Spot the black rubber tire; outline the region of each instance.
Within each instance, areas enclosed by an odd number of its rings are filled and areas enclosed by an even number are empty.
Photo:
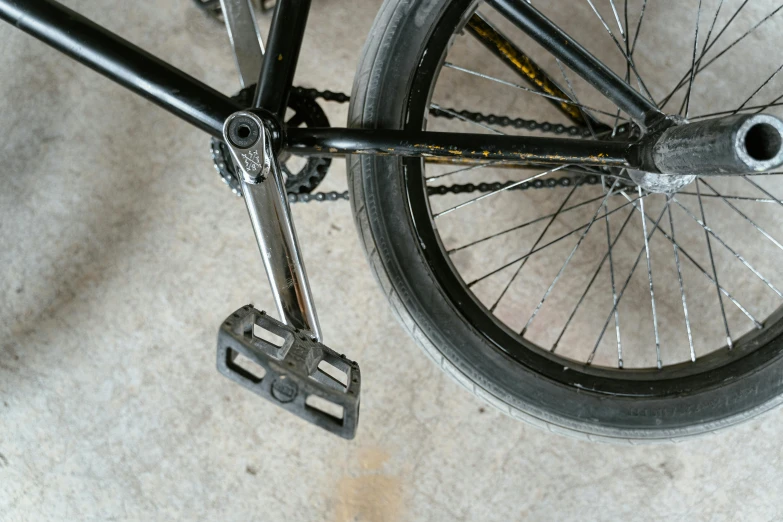
[[[349,184],[354,215],[369,263],[401,324],[435,362],[456,381],[501,412],[551,431],[594,440],[632,443],[655,441],[672,441],[710,432],[751,418],[779,404],[783,390],[783,328],[775,326],[755,341],[754,349],[733,362],[729,377],[704,387],[695,376],[690,391],[655,397],[624,397],[619,394],[596,393],[553,380],[511,358],[466,320],[460,308],[448,298],[427,260],[411,218],[402,162],[399,158],[357,155],[348,158]],[[460,4],[463,13],[468,11],[470,0],[386,0],[379,12],[360,59],[351,97],[349,123],[350,127],[402,129],[406,123],[411,86],[436,26]]]

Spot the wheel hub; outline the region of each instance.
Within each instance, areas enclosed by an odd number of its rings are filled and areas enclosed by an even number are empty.
[[[675,175],[654,173],[631,169],[627,169],[627,173],[636,184],[649,192],[656,193],[674,193],[691,183],[696,179],[696,175]]]

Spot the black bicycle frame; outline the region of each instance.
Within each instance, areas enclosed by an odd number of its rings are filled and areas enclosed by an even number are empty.
[[[273,17],[265,58],[258,81],[254,107],[275,121],[280,135],[276,141],[276,148],[298,154],[326,156],[346,154],[359,154],[444,157],[459,159],[505,161],[519,163],[573,164],[637,167],[641,161],[639,151],[628,142],[420,131],[330,128],[286,129],[278,123],[283,115],[291,88],[309,11],[310,0],[278,0]],[[0,0],[0,18],[140,95],[213,136],[222,139],[224,122],[232,113],[244,109],[228,97],[53,0]],[[662,119],[662,114],[647,100],[523,0],[489,0],[495,8],[596,87],[632,117],[643,129]]]

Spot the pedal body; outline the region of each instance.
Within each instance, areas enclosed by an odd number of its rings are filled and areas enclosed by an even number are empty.
[[[219,330],[217,349],[217,368],[220,373],[258,395],[311,423],[347,439],[354,438],[358,423],[360,399],[361,376],[358,364],[335,352],[321,343],[309,332],[284,324],[248,304],[236,311],[224,321]]]

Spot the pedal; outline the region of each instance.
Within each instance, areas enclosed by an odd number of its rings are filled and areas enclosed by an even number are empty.
[[[220,373],[258,395],[313,424],[347,439],[354,438],[358,424],[361,378],[358,364],[335,352],[319,342],[308,332],[284,324],[249,305],[239,309],[224,321],[219,330],[217,350],[217,368]]]

